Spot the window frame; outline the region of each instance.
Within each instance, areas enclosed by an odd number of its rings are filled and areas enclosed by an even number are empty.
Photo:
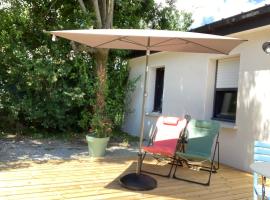
[[[217,88],[217,80],[218,66],[219,60],[216,60],[215,73],[215,81],[214,88],[213,103],[212,118],[210,119],[219,121],[235,123],[236,119],[237,111],[237,104],[236,106],[235,115],[235,119],[231,119],[230,117],[216,117],[216,95],[217,91],[224,91],[224,92],[228,91],[228,92],[232,91],[236,91],[236,98],[238,98],[238,87],[236,88]]]
[[[237,108],[236,106],[235,114],[235,118],[229,117],[231,116],[224,115],[220,117],[216,117],[216,116],[218,113],[216,110],[216,105],[217,101],[216,100],[217,92],[236,92],[236,97],[237,99],[238,92],[238,88],[215,88],[214,95],[213,113],[213,115],[212,119],[220,121],[231,122],[235,123],[236,117]]]
[[[155,112],[162,113],[163,101],[164,84],[165,71],[165,67],[163,66],[161,67],[159,67],[155,68],[155,82],[154,97],[153,107],[152,112]],[[157,100],[158,102],[157,97],[158,99],[157,92],[157,71],[159,70],[162,69],[163,73],[162,91],[160,97],[159,95],[160,99],[160,101],[159,99],[160,103],[159,108],[156,107],[159,105],[156,105]]]

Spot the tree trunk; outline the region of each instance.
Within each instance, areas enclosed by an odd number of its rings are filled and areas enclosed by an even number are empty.
[[[107,75],[106,67],[108,58],[109,50],[107,49],[96,49],[95,57],[96,61],[96,65],[98,81],[98,85],[96,97],[96,107],[95,112],[97,112],[100,114],[104,115],[105,113],[105,102],[107,86],[106,87]],[[112,28],[113,16],[114,4],[114,0],[92,0],[92,4],[93,4],[96,16],[97,28],[102,29],[108,29]]]
[[[103,115],[105,111],[105,99],[107,87],[106,83],[107,77],[106,67],[108,56],[108,50],[106,49],[97,49],[95,54],[96,62],[97,73],[98,81],[96,97],[96,107],[95,111]]]
[[[96,48],[94,54],[96,62],[96,69],[98,81],[97,86],[96,100],[96,104],[94,108],[95,110],[95,114],[102,116],[106,119],[105,107],[106,103],[105,100],[106,96],[107,84],[106,85],[107,79],[107,74],[106,67],[108,59],[109,49],[100,49]],[[108,29],[112,28],[113,22],[114,0],[91,0],[93,8],[94,8],[96,20],[96,28],[101,29]],[[87,12],[84,0],[78,0],[78,1],[83,12],[87,14]]]

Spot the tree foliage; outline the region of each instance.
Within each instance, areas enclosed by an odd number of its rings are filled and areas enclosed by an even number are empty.
[[[91,127],[91,120],[93,116],[93,110],[96,104],[97,78],[95,65],[96,61],[95,56],[85,49],[74,51],[74,47],[68,40],[60,39],[56,42],[51,42],[51,37],[42,30],[77,29],[96,27],[97,24],[93,6],[89,1],[85,1],[86,13],[77,0],[5,0],[0,3],[0,81],[0,110],[2,126],[8,126],[13,127],[17,124],[27,127],[32,127],[41,129],[62,131],[71,130],[85,130]],[[190,14],[176,10],[173,3],[163,7],[154,3],[154,0],[140,0],[136,1],[124,0],[115,0],[114,9],[114,28],[147,28],[186,30],[192,22]],[[111,51],[108,58],[108,63],[106,67],[107,77],[107,90],[105,94],[106,111],[114,126],[120,126],[123,120],[123,114],[125,110],[126,93],[132,89],[132,82],[128,81],[128,66],[126,58],[127,52],[123,51]]]

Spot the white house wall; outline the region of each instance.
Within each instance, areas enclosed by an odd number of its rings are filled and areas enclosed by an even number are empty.
[[[203,103],[206,95],[207,69],[208,61],[203,54],[177,53],[172,53],[165,52],[161,53],[150,55],[149,63],[150,67],[148,81],[148,97],[146,103],[146,112],[150,114],[147,115],[145,125],[145,135],[147,136],[152,123],[158,118],[152,111],[153,107],[155,79],[154,72],[156,67],[165,67],[164,83],[162,115],[177,116],[183,116],[186,114],[190,114],[197,118],[204,118],[204,107]],[[127,112],[126,120],[123,126],[123,130],[134,135],[139,135],[140,120],[141,114],[141,106],[143,90],[143,72],[145,65],[145,58],[143,57],[130,60],[130,78],[131,80],[141,76],[139,81],[137,82],[135,90],[131,97],[132,101],[129,103],[129,107],[132,112]]]
[[[220,158],[222,163],[244,170],[249,171],[249,165],[252,161],[253,153],[253,144],[255,139],[270,141],[270,57],[263,52],[261,47],[264,42],[270,40],[270,28],[235,34],[234,36],[249,40],[233,50],[229,56],[240,56],[238,91],[238,96],[236,125],[223,123],[220,135]],[[175,53],[164,52],[151,55],[150,60],[150,68],[165,66],[163,101],[162,115],[179,116],[190,114],[193,118],[202,119],[209,119],[212,117],[215,74],[215,65],[217,59],[229,57],[222,55],[184,53]],[[143,76],[137,83],[135,91],[131,94],[131,101],[128,106],[132,112],[127,113],[125,122],[123,126],[123,130],[134,135],[139,135],[142,96]],[[145,135],[147,136],[152,124],[154,124],[157,117],[156,113],[151,113],[153,106],[154,84],[155,70],[149,70],[149,81],[148,88],[149,92],[146,110],[148,114],[145,120]],[[145,63],[145,57],[141,57],[130,60],[130,80],[143,75]]]
[[[270,29],[268,26],[267,28],[259,31],[253,31],[249,33],[240,33],[233,35],[236,37],[240,37],[249,40],[232,51],[232,54],[240,54],[239,82],[238,85],[237,117],[236,122],[237,130],[223,130],[221,136],[222,147],[221,152],[222,161],[227,164],[243,170],[250,171],[249,166],[252,161],[253,163],[253,145],[255,140],[270,141],[270,83],[270,57],[263,52],[262,48],[262,44],[266,41],[270,40]]]

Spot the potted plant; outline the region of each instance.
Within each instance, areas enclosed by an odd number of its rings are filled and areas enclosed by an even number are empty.
[[[107,117],[100,114],[94,114],[91,122],[91,128],[86,136],[87,144],[88,142],[89,155],[93,157],[100,157],[104,156],[107,145],[109,141],[110,137],[109,137],[112,131],[112,124],[110,120]]]

